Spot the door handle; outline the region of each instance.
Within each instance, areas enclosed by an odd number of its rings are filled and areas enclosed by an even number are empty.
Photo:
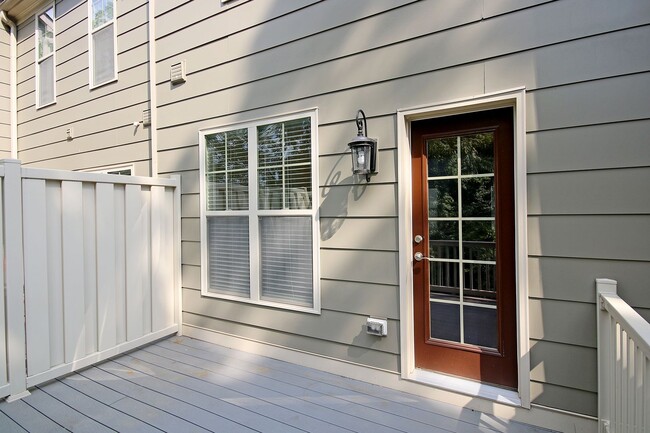
[[[430,258],[425,256],[420,252],[416,252],[414,255],[414,259],[418,262],[422,261],[423,260],[430,260]]]

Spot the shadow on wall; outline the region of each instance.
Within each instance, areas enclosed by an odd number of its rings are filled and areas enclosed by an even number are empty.
[[[352,191],[352,198],[356,201],[361,199],[366,189],[367,184],[355,184],[355,176],[344,177],[343,173],[338,169],[340,162],[345,168],[345,162],[350,158],[348,154],[344,154],[339,157],[336,163],[328,175],[325,183],[326,187],[322,188],[320,195],[321,195],[322,202],[320,206],[321,212],[327,215],[336,215],[336,217],[321,220],[321,240],[325,241],[333,237],[336,233],[343,225],[348,214],[348,205],[350,198],[350,194]]]

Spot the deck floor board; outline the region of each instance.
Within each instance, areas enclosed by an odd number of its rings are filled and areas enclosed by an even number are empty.
[[[0,432],[61,432],[65,431],[98,432],[108,431],[131,432],[212,432],[325,433],[370,432],[374,433],[499,432],[533,433],[547,431],[518,423],[508,421],[467,409],[301,366],[232,349],[185,337],[172,337],[43,385],[33,390],[31,395],[12,403],[0,402]]]

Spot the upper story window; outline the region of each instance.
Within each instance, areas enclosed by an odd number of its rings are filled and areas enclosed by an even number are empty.
[[[36,14],[35,20],[36,26],[36,92],[36,103],[38,108],[51,104],[55,102],[55,24],[54,3],[47,7],[47,8]]]
[[[313,199],[317,197],[316,150],[316,111],[311,111],[275,119],[269,119],[201,132],[200,138],[201,170],[202,286],[202,294],[266,305],[318,313],[320,307],[320,297],[318,280],[317,207]]]
[[[91,87],[93,87],[113,81],[117,79],[116,25],[116,15],[115,0],[89,0],[89,18],[90,82]]]

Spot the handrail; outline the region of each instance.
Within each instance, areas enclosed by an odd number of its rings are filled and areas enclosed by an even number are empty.
[[[650,354],[650,324],[621,298],[617,294],[604,293],[600,294],[601,307],[608,311],[610,314],[620,325],[642,351],[647,354]]]
[[[617,294],[617,282],[609,279],[596,279],[597,316],[598,384],[598,413],[600,433],[639,432],[650,432],[650,324],[622,299]]]

